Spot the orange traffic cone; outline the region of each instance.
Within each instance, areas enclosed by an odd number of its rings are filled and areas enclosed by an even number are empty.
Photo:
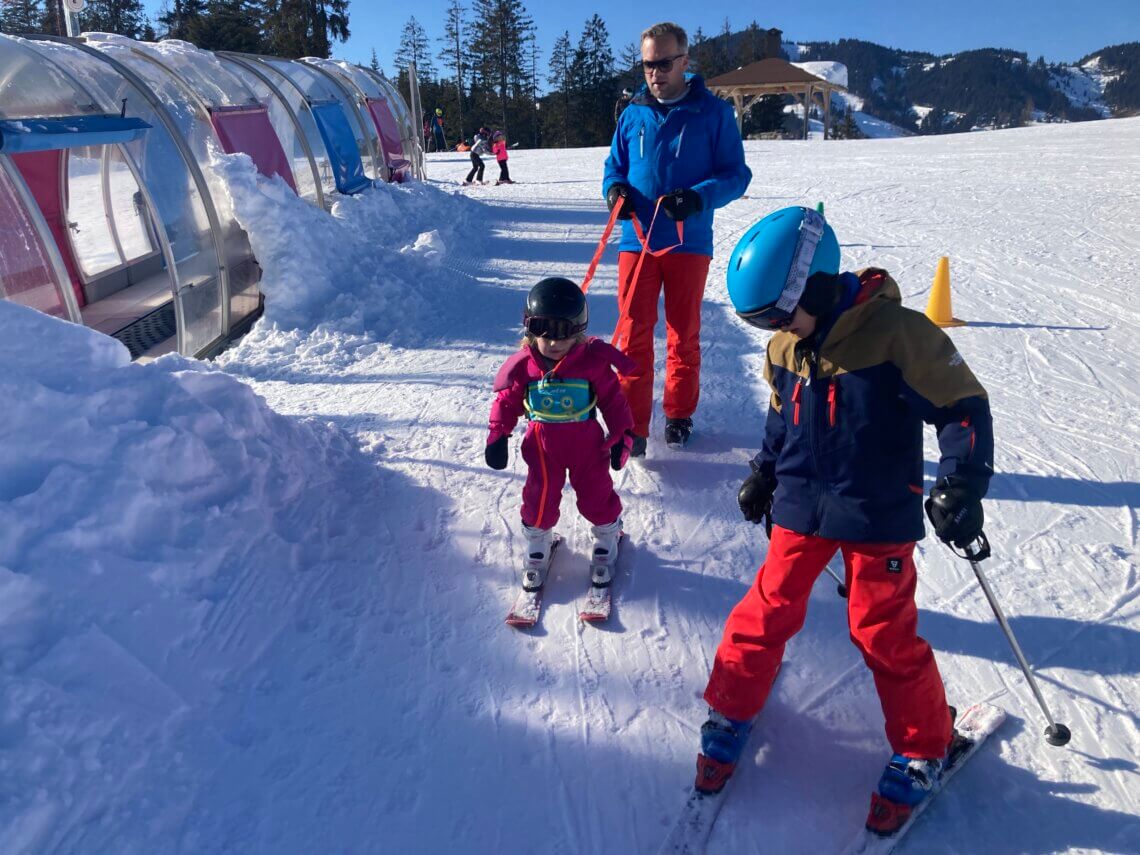
[[[931,321],[940,327],[966,326],[966,322],[953,317],[951,306],[949,263],[949,258],[944,256],[940,258],[937,266],[929,299],[925,314]]]

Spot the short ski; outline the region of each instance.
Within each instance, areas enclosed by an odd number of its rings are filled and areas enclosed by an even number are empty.
[[[520,628],[533,628],[537,623],[541,614],[543,589],[541,587],[533,590],[521,589],[518,594],[514,604],[504,621],[509,625]],[[550,562],[552,562],[558,549],[562,542],[562,537],[554,535],[551,546]]]
[[[946,766],[939,780],[928,796],[913,809],[905,823],[887,837],[865,828],[861,830],[844,851],[845,855],[855,855],[859,853],[872,853],[880,855],[891,852],[919,816],[945,786],[947,782],[977,751],[989,736],[996,732],[1007,716],[1002,709],[985,703],[978,703],[968,708],[957,720]]]
[[[621,554],[627,535],[623,533],[618,542],[618,555],[615,559],[615,563],[613,576],[608,584],[600,586],[591,582],[587,592],[586,603],[579,613],[579,620],[585,623],[601,623],[610,617],[612,606],[612,594],[613,584],[618,571],[617,563],[620,559]],[[591,565],[590,578],[593,579],[593,565]]]

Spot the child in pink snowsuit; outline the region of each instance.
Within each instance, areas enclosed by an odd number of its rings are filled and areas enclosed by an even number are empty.
[[[494,381],[495,398],[491,410],[485,460],[492,469],[504,469],[508,461],[508,437],[524,413],[529,421],[520,447],[529,471],[523,488],[522,523],[528,542],[528,558],[523,569],[523,587],[529,590],[540,588],[546,577],[552,547],[553,527],[559,521],[561,496],[567,475],[576,494],[578,511],[593,525],[596,583],[609,583],[621,533],[621,501],[616,493],[608,467],[618,470],[627,462],[632,441],[633,417],[614,370],[631,371],[635,364],[610,344],[584,335],[587,319],[586,297],[575,283],[561,277],[541,280],[528,295],[525,317],[527,331],[522,348],[503,364]],[[606,424],[605,431],[597,418],[599,410]]]
[[[502,131],[494,131],[492,148],[501,171],[496,184],[510,184],[514,183],[510,178],[507,164],[508,158],[508,150],[504,135]]]

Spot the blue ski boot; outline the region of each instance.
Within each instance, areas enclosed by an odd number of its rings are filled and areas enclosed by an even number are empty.
[[[752,722],[731,720],[710,707],[708,720],[701,726],[701,751],[697,759],[697,774],[694,786],[699,792],[710,794],[719,793],[733,773],[752,729]]]
[[[905,824],[914,808],[928,797],[940,778],[944,767],[944,759],[917,759],[895,754],[891,758],[878,783],[877,792],[873,793],[871,806],[866,825],[869,830],[881,836],[890,836]]]

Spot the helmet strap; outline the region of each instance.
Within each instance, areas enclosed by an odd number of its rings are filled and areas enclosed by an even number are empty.
[[[777,308],[790,314],[794,311],[804,293],[809,271],[820,239],[824,232],[825,221],[822,215],[810,209],[804,209],[796,246],[786,281],[780,296],[775,304]]]

